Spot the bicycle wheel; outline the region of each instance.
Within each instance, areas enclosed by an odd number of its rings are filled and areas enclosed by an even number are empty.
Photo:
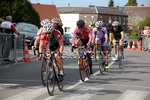
[[[122,68],[122,55],[121,57],[122,54],[120,49],[118,49],[118,65],[121,70]]]
[[[42,59],[42,63],[41,72],[41,79],[44,87],[45,85],[46,87],[46,79],[45,72],[43,68],[44,64],[44,59]],[[46,65],[46,60],[45,63]],[[45,79],[44,80],[44,78],[45,78]]]
[[[85,65],[84,70],[85,68],[87,78],[90,78],[90,66],[88,60],[87,60],[83,63],[85,64],[84,67]]]
[[[55,77],[54,73],[55,73],[53,68],[55,67],[51,64],[50,66],[50,62],[48,62],[46,68],[46,83],[48,92],[50,96],[53,96],[55,85]]]
[[[55,77],[57,77],[57,84],[60,91],[63,91],[64,83],[63,81],[60,81],[58,80],[59,79],[59,74],[58,74],[58,67],[55,68],[56,69],[55,71],[56,74],[55,74],[56,76]],[[56,68],[57,68],[57,69]]]
[[[92,60],[90,52],[89,54],[87,54],[88,59],[86,60],[88,60],[88,64],[90,69],[89,70],[90,74],[93,74],[92,65]]]
[[[83,60],[83,58],[80,58],[80,62],[82,59],[82,64],[79,63],[79,69],[80,77],[82,81],[83,82],[84,82],[86,77],[87,73],[84,67]]]
[[[105,70],[104,67],[105,67],[104,64],[102,60],[99,60],[99,70],[102,75]]]
[[[96,47],[97,46],[94,46],[94,55],[95,61],[97,61],[96,54],[97,56]]]

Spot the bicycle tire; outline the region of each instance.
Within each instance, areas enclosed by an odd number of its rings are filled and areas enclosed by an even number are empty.
[[[103,74],[104,70],[104,65],[102,61],[100,59],[99,61],[99,68],[100,74]]]
[[[90,66],[88,60],[87,60],[83,63],[86,63],[86,66],[84,68],[86,71],[86,75],[89,80],[90,78]]]
[[[55,81],[55,74],[54,76],[55,73],[53,64],[51,67],[52,69],[50,72],[50,65],[49,67],[50,63],[51,62],[48,62],[46,68],[46,84],[49,95],[52,96],[54,95]]]
[[[82,64],[79,64],[79,68],[80,78],[82,81],[83,82],[84,82],[87,75],[87,73],[84,67],[83,62],[83,58],[79,58],[82,59]]]
[[[41,78],[43,86],[46,86],[46,78],[44,81],[44,68],[43,70],[44,62],[43,63],[44,59],[42,59],[42,63],[41,70]]]
[[[118,49],[118,65],[120,69],[124,68],[122,66],[122,55],[121,57],[122,53],[121,55],[121,51],[122,50]]]
[[[91,54],[87,54],[88,59],[86,60],[88,60],[88,64],[90,69],[89,70],[90,74],[93,74],[92,65],[92,61]]]

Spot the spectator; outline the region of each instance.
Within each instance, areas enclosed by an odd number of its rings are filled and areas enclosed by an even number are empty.
[[[7,20],[1,23],[2,31],[2,32],[12,34],[14,33],[19,35],[20,34],[19,31],[17,31],[12,22],[12,17],[11,16],[7,16],[6,19]]]
[[[142,41],[142,39],[143,29],[140,28],[140,26],[137,27],[138,33],[138,41]]]

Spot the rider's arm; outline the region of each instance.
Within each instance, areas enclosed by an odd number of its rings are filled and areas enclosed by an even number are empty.
[[[92,44],[94,44],[96,36],[96,32],[95,34],[96,31],[92,31],[92,36],[93,36],[92,40]]]
[[[87,35],[89,35],[89,38],[88,45],[90,45],[92,41],[92,33],[91,32]]]
[[[109,33],[105,34],[105,44],[109,43],[108,42],[108,34]]]
[[[122,30],[120,34],[121,34],[121,39],[123,42],[124,36],[124,32]]]
[[[64,49],[63,39],[62,39],[58,41],[59,43],[60,49],[59,50],[60,54],[62,54]]]
[[[74,45],[75,44],[76,32],[77,31],[74,31],[72,39],[72,45]]]

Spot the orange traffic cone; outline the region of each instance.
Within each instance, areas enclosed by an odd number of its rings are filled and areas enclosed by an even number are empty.
[[[132,50],[136,50],[135,46],[135,42],[133,40],[132,45]]]
[[[142,43],[141,39],[138,43],[138,51],[142,51],[142,45],[141,41]]]
[[[128,50],[132,49],[130,47],[130,41],[128,41],[127,51]]]
[[[30,62],[31,60],[29,55],[28,46],[26,42],[24,44],[24,58],[21,60],[24,62]]]

